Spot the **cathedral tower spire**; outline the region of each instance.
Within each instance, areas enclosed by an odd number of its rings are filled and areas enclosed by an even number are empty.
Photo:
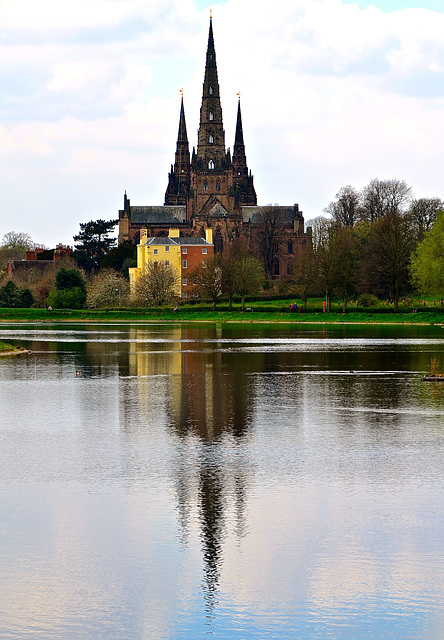
[[[190,181],[190,156],[185,117],[183,97],[182,94],[179,122],[178,136],[176,145],[175,162],[171,169],[168,185],[165,196],[165,205],[186,205]]]
[[[202,102],[200,113],[200,123],[198,133],[197,160],[200,169],[215,169],[219,170],[226,165],[225,134],[223,127],[216,59],[212,24],[212,20],[210,16],[210,22],[203,89]]]
[[[239,94],[236,129],[232,161],[235,174],[244,175],[248,173],[243,135],[240,101],[240,96]]]

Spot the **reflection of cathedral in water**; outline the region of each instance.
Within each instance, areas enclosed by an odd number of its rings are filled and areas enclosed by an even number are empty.
[[[160,333],[158,342],[148,343],[140,339],[141,329],[133,326],[130,331],[129,375],[137,378],[137,393],[132,395],[133,406],[126,406],[126,411],[139,411],[139,420],[152,421],[153,385],[157,390],[156,404],[158,412],[163,411],[160,405],[165,404],[165,417],[177,442],[178,457],[173,466],[174,483],[177,500],[177,511],[182,542],[186,545],[194,521],[198,519],[204,567],[204,594],[209,614],[217,597],[222,555],[222,543],[228,534],[240,538],[245,534],[245,494],[247,475],[242,455],[230,461],[224,457],[224,439],[229,439],[230,447],[226,449],[232,451],[233,439],[241,443],[248,432],[253,406],[253,382],[245,368],[242,354],[232,352],[226,344],[218,341],[222,339],[222,327],[215,327],[211,338],[208,327],[204,329],[176,326]]]

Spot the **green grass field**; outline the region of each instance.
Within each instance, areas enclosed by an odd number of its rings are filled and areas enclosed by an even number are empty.
[[[142,309],[80,310],[10,309],[0,309],[0,322],[150,322],[237,322],[260,323],[312,323],[321,324],[330,323],[419,324],[444,324],[444,311],[426,309],[414,314],[411,309],[394,314],[393,310],[385,309],[356,311],[352,309],[345,314],[337,310],[327,313],[313,311],[290,313],[287,301],[275,301],[267,307],[262,301],[248,303],[252,310],[243,313],[237,308],[231,312],[222,308],[214,312],[203,306],[182,306],[178,312],[173,312],[171,307],[164,309]]]

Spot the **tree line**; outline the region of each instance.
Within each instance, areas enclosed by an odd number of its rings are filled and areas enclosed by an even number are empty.
[[[439,211],[444,210],[444,203],[438,198],[414,198],[411,189],[404,180],[385,180],[373,179],[361,192],[349,185],[340,189],[335,198],[323,211],[330,217],[320,216],[306,223],[311,229],[312,242],[305,245],[294,263],[292,278],[295,289],[305,302],[308,296],[324,294],[330,311],[332,297],[337,296],[342,300],[344,312],[352,298],[361,294],[371,294],[379,298],[392,300],[395,312],[399,304],[400,296],[409,293],[415,285],[425,293],[431,291],[430,287],[420,275],[419,264],[424,265],[424,245],[433,231]]]

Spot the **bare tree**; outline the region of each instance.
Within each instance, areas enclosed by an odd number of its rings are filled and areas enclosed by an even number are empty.
[[[345,227],[353,227],[357,221],[361,218],[362,214],[361,195],[358,191],[349,185],[348,186],[342,187],[336,195],[336,201],[330,203],[324,210],[325,213],[331,215],[331,217]]]
[[[385,180],[374,179],[362,190],[362,217],[372,223],[390,213],[401,214],[405,213],[409,205],[412,198],[411,189],[404,180],[393,179]]]
[[[310,296],[316,294],[319,288],[318,273],[318,267],[313,249],[312,243],[306,242],[302,247],[293,263],[291,281],[297,294],[303,300],[303,311],[306,312],[307,298]]]
[[[323,239],[331,219],[324,216],[318,216],[306,222],[306,228],[311,230],[312,245],[315,252],[317,250]]]
[[[427,232],[431,229],[435,222],[437,215],[437,211],[444,211],[444,202],[438,198],[422,198],[413,200],[409,209],[409,214],[413,223],[418,230],[421,240],[424,235]]]
[[[363,283],[367,290],[393,298],[395,311],[397,311],[400,293],[410,285],[409,276],[409,265],[412,252],[415,248],[417,235],[409,219],[399,213],[392,212],[387,214],[372,225],[368,239],[364,249],[363,272],[364,277]]]
[[[30,250],[34,249],[35,245],[30,235],[23,232],[19,232],[11,231],[4,234],[0,246],[10,248],[18,248],[26,250]]]
[[[279,253],[279,246],[284,234],[284,213],[283,208],[276,206],[269,205],[262,208],[257,218],[256,223],[258,228],[256,240],[260,257],[262,259],[267,276],[273,275],[273,266],[275,258]]]
[[[112,269],[102,269],[91,280],[87,287],[87,299],[86,303],[88,307],[101,307],[116,306],[126,302],[129,292],[129,283],[122,274]]]
[[[222,293],[222,255],[218,253],[214,256],[209,258],[194,269],[192,273],[193,282],[195,286],[195,289],[201,297],[211,299],[213,308],[215,311],[217,301]]]

